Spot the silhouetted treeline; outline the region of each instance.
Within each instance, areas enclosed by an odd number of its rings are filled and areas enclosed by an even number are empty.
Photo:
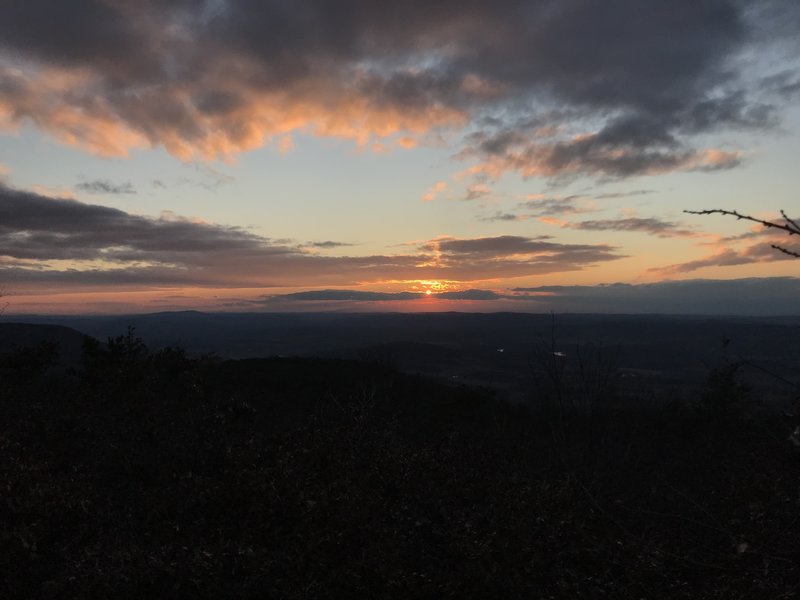
[[[800,588],[797,476],[800,460],[786,439],[788,423],[780,416],[715,408],[714,390],[725,396],[740,382],[734,369],[713,371],[706,394],[692,404],[618,405],[604,399],[590,412],[546,402],[532,381],[530,402],[517,406],[495,401],[488,390],[442,385],[375,362],[279,358],[235,361],[188,357],[179,349],[150,350],[131,332],[102,343],[87,339],[80,367],[60,368],[53,348],[46,345],[0,355],[0,491],[0,586],[4,598],[62,597],[321,598],[359,597],[560,598],[789,598]]]

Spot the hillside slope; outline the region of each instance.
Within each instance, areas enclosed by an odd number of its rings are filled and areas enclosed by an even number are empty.
[[[590,419],[498,403],[481,390],[450,387],[373,364],[334,360],[270,359],[195,361],[172,349],[151,354],[130,338],[118,347],[92,349],[80,378],[50,380],[44,376],[1,387],[0,520],[0,588],[5,598],[57,597],[326,598],[359,597],[406,598],[788,598],[798,591],[800,543],[797,488],[798,458],[788,450],[780,423],[771,417],[719,419],[701,411],[669,407],[657,411],[599,412]]]

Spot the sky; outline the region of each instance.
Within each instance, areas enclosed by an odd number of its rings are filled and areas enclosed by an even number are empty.
[[[30,0],[0,4],[0,284],[7,313],[107,314],[171,310],[272,311],[312,310],[670,312],[708,314],[800,314],[800,261],[772,248],[774,244],[800,250],[800,241],[757,224],[721,215],[691,215],[685,210],[724,209],[771,220],[800,217],[800,3],[790,0],[230,0]]]

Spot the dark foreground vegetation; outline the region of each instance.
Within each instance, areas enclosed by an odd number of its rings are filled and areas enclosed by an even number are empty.
[[[726,363],[710,374],[708,390],[696,403],[638,406],[613,401],[613,381],[577,374],[596,387],[582,393],[554,363],[544,365],[528,406],[499,403],[480,390],[450,387],[369,363],[312,359],[192,360],[176,349],[149,352],[133,334],[102,345],[88,341],[82,366],[71,370],[53,368],[54,350],[46,345],[0,355],[0,594],[3,598],[144,597],[266,598],[796,598],[800,590],[800,458],[787,438],[793,426],[782,417],[743,408],[747,390],[736,381],[736,367]]]

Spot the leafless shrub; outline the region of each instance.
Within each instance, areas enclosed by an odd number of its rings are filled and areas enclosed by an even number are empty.
[[[740,416],[745,407],[752,402],[750,385],[744,380],[743,373],[744,361],[732,359],[729,352],[730,338],[722,338],[722,359],[720,364],[710,367],[701,399],[702,407],[717,419],[729,417]]]
[[[562,345],[558,342],[554,315],[549,339],[540,338],[534,349],[531,368],[533,381],[532,408],[548,421],[556,448],[566,449],[575,445],[590,448],[597,442],[604,424],[617,398],[620,373],[617,365],[618,351],[596,344],[578,343],[573,346]]]

